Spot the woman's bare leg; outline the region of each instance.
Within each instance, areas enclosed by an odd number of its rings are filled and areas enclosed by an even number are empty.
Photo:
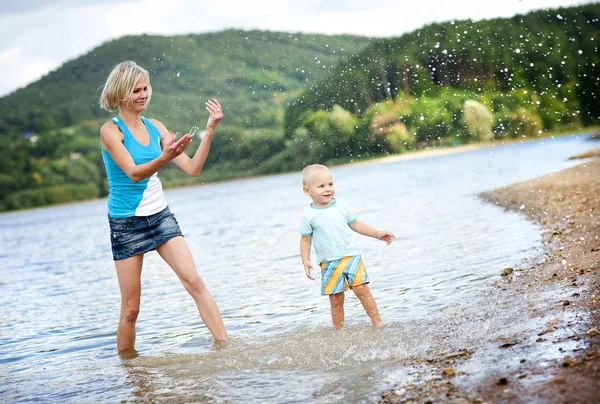
[[[370,318],[373,326],[377,327],[382,324],[376,303],[369,289],[367,284],[356,286],[351,288],[355,294],[359,299],[365,311]]]
[[[175,272],[188,292],[193,298],[203,321],[217,342],[226,340],[228,337],[225,327],[217,306],[212,296],[198,273],[191,253],[183,237],[178,236],[159,246],[157,250],[160,255]]]
[[[121,294],[121,310],[117,334],[117,347],[119,351],[129,350],[134,348],[136,336],[136,332],[135,327],[140,308],[141,286],[141,275],[143,259],[143,255],[139,255],[127,259],[115,261],[115,265]]]
[[[344,322],[344,292],[329,295],[331,310],[331,314],[333,323],[336,330],[343,328]]]

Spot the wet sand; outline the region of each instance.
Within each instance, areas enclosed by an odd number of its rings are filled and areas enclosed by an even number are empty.
[[[412,367],[414,376],[380,395],[380,402],[387,403],[417,402],[492,403],[600,403],[600,159],[587,160],[569,169],[481,194],[482,199],[508,210],[519,212],[543,228],[544,255],[535,262],[526,262],[504,270],[490,287],[493,291],[492,297],[505,307],[516,305],[530,306],[522,316],[514,316],[509,323],[526,324],[520,328],[507,325],[508,331],[500,338],[477,345],[464,347],[456,351],[433,355],[427,359],[405,364]],[[520,313],[518,309],[510,307],[516,313]]]

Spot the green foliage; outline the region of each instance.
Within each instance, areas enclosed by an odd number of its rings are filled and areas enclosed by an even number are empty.
[[[461,122],[463,105],[466,99],[481,100],[494,114],[500,113],[501,117],[497,119],[506,121],[508,116],[523,116],[521,108],[541,117],[547,129],[598,123],[600,119],[599,87],[598,83],[600,59],[597,47],[600,13],[600,8],[596,3],[577,7],[541,10],[509,19],[498,19],[478,22],[464,21],[431,25],[400,37],[375,41],[356,56],[342,63],[320,83],[301,93],[286,111],[285,123],[286,137],[291,136],[295,128],[304,125],[305,111],[330,110],[335,103],[361,117],[374,105],[394,100],[409,94],[415,97],[412,114],[404,120],[411,132],[416,131],[420,144],[447,139],[451,133],[460,137],[472,137]],[[449,92],[455,100],[448,99]],[[539,100],[551,101],[545,104]]]
[[[334,132],[332,132],[341,136],[351,136],[354,132],[357,121],[356,117],[352,115],[352,113],[344,109],[338,105],[334,105],[330,114],[329,119],[330,125]]]
[[[395,101],[385,101],[379,104],[375,104],[368,108],[362,117],[360,126],[357,132],[361,134],[363,141],[359,150],[367,154],[394,153],[399,153],[406,150],[416,143],[416,138],[413,134],[409,132],[404,121],[412,112],[412,103],[415,101],[409,97],[403,97],[399,96]]]
[[[298,128],[294,134],[293,138],[285,141],[285,149],[280,153],[268,160],[262,165],[261,170],[266,173],[270,173],[300,169],[306,165],[315,163],[323,160],[326,150],[323,142],[315,139],[308,129],[304,128]]]
[[[98,197],[101,194],[97,184],[89,183],[84,184],[67,184],[29,189],[18,191],[8,194],[3,203],[5,209],[23,209],[52,204],[91,199]]]
[[[285,147],[282,126],[285,105],[301,90],[324,78],[340,60],[355,54],[371,41],[367,38],[343,35],[334,36],[230,30],[216,33],[170,37],[154,36],[129,36],[109,42],[76,59],[66,63],[37,82],[0,99],[0,209],[36,206],[46,203],[53,203],[75,193],[62,185],[87,183],[94,184],[99,194],[88,193],[94,196],[104,196],[108,193],[98,135],[100,126],[114,115],[100,109],[98,103],[101,88],[114,65],[124,60],[134,60],[150,71],[154,95],[145,115],[158,119],[175,132],[186,133],[192,125],[203,125],[207,117],[204,102],[209,98],[216,97],[224,107],[225,117],[213,139],[211,151],[200,178],[189,177],[170,164],[160,174],[165,186],[186,185],[217,179],[234,178],[258,172],[259,166],[282,151]]]
[[[346,155],[350,155],[349,144],[352,140],[350,137],[353,133],[354,126],[353,123],[354,117],[339,106],[335,106],[331,112],[320,110],[309,113],[306,118],[304,128],[311,143],[319,144],[320,155],[314,155],[315,146],[306,150],[312,150],[309,156],[313,158],[318,158],[327,159]],[[287,145],[296,147],[305,141],[304,131],[296,131],[293,138],[288,140]],[[300,139],[295,139],[296,136],[300,136]]]
[[[225,108],[225,124],[242,128],[265,127],[265,118],[255,121],[258,112],[271,112],[271,118],[267,120],[269,128],[279,129],[284,106],[278,103],[281,94],[293,94],[324,78],[341,59],[352,56],[370,42],[368,38],[344,35],[333,36],[254,31],[228,30],[215,33],[167,37],[159,36],[128,36],[108,42],[80,57],[66,63],[37,82],[0,99],[0,134],[8,130],[44,132],[70,126],[75,123],[97,119],[98,126],[113,115],[98,108],[100,90],[112,68],[122,60],[133,60],[150,71],[154,95],[146,114],[161,121],[175,131],[183,132],[200,120],[206,119],[204,101],[215,96]]]
[[[425,96],[420,96],[413,105],[413,113],[409,122],[409,127],[416,135],[417,142],[435,142],[440,140],[449,136],[452,129],[453,120],[453,116],[450,109],[446,108],[446,103],[443,99],[437,98],[432,98]]]
[[[569,117],[570,113],[568,107],[553,94],[544,94],[539,97],[540,106],[541,105],[545,106],[543,108],[539,108],[539,113],[542,120],[543,127],[548,130],[559,128],[566,122],[570,120]]]
[[[130,36],[111,41],[66,64],[37,82],[0,99],[0,210],[27,207],[107,195],[107,188],[98,133],[100,126],[112,116],[98,108],[99,91],[112,67],[123,60],[133,59],[150,71],[154,95],[145,115],[161,120],[173,132],[186,133],[193,124],[203,126],[206,116],[204,101],[215,96],[224,107],[225,116],[213,139],[209,156],[200,177],[188,177],[171,163],[159,173],[165,187],[301,169],[309,163],[346,161],[433,145],[451,145],[495,137],[537,137],[540,132],[600,123],[598,34],[600,9],[596,3],[577,7],[535,11],[524,16],[475,22],[469,20],[430,25],[397,38],[372,40],[368,38],[230,30],[217,33],[168,37],[150,36]],[[189,152],[196,151],[197,138]]]
[[[462,116],[461,121],[472,139],[480,140],[488,140],[492,138],[493,116],[490,110],[483,104],[474,100],[467,100],[464,104],[463,116]]]
[[[539,115],[525,108],[520,107],[515,111],[502,110],[497,116],[497,121],[494,128],[494,132],[499,135],[513,138],[522,137],[532,137],[539,136],[542,132],[542,120]]]

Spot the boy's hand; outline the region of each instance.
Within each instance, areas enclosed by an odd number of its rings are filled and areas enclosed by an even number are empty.
[[[311,271],[313,267],[313,266],[311,262],[305,262],[303,263],[306,275],[309,279],[314,280],[316,279],[311,275]]]
[[[385,231],[381,231],[377,237],[377,239],[384,241],[389,245],[395,238],[395,237],[393,234],[393,233]]]

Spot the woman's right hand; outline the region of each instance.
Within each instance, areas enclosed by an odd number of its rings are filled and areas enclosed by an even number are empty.
[[[223,117],[223,113],[222,108],[219,102],[215,99],[206,102],[206,109],[209,113],[209,118],[207,123],[206,130],[212,133],[215,129],[218,124]]]
[[[170,161],[184,152],[187,147],[191,144],[192,139],[192,135],[188,134],[183,136],[178,141],[177,138],[174,134],[171,139],[163,148],[162,153],[164,157]]]

